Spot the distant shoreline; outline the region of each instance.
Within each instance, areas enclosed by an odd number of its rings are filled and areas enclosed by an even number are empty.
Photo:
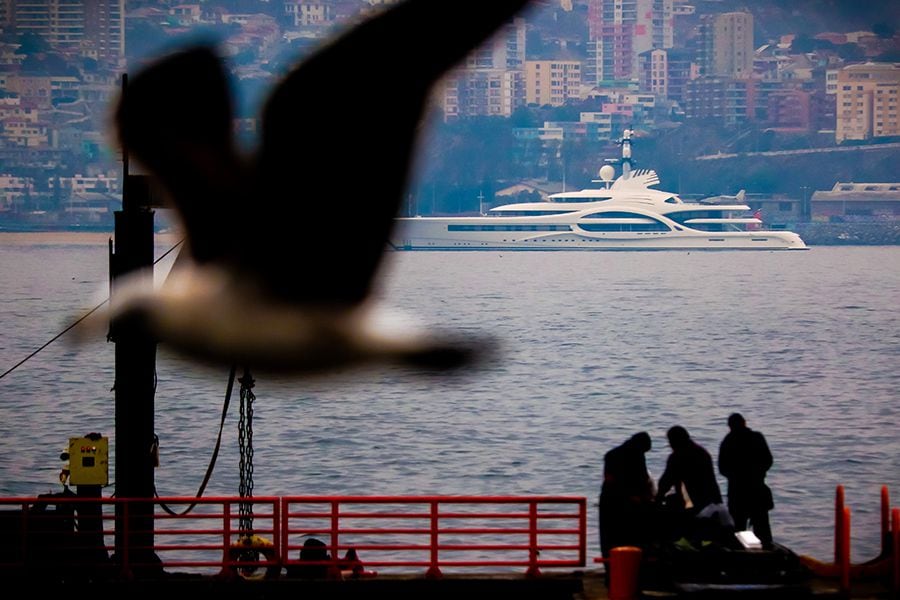
[[[20,245],[22,246],[40,244],[98,245],[106,244],[110,240],[114,239],[114,232],[82,231],[61,230],[51,231],[0,231],[0,245],[11,246]],[[165,232],[155,234],[155,241],[161,243],[169,241],[178,242],[183,236],[178,233]]]
[[[799,234],[809,246],[887,246],[900,245],[900,223],[809,223],[797,224],[789,229]],[[10,246],[19,245],[31,245],[44,243],[82,245],[100,245],[114,239],[114,231],[79,230],[75,229],[33,230],[4,230],[0,227],[0,245]],[[156,232],[154,236],[155,242],[174,244],[183,239],[184,235],[177,231]]]

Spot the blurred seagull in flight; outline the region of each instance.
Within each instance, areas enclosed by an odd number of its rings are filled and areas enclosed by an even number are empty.
[[[419,126],[434,84],[530,2],[525,0],[406,0],[354,26],[302,62],[279,82],[263,108],[260,144],[251,156],[239,154],[234,137],[232,104],[223,63],[211,46],[196,46],[168,55],[128,80],[114,114],[120,146],[161,184],[187,235],[186,247],[160,287],[149,286],[145,277],[115,283],[107,316],[195,359],[282,372],[308,373],[373,361],[394,361],[432,368],[447,368],[467,364],[489,345],[481,336],[456,335],[417,324],[408,316],[385,313],[372,298],[392,224],[404,194]]]

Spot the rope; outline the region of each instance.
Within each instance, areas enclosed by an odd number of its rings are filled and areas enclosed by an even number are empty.
[[[212,475],[220,448],[225,421],[231,398],[236,372],[236,366],[232,366],[229,377],[220,422],[219,430],[215,447],[204,478],[198,491],[196,497],[201,498]],[[179,513],[173,510],[164,503],[159,503],[164,511],[173,516],[182,516],[187,514],[195,507],[197,503],[192,503],[183,511]],[[154,485],[154,496],[159,497]]]
[[[23,364],[35,356],[66,333],[76,326],[85,319],[98,310],[109,300],[107,299],[98,305],[61,332],[9,369],[0,375],[0,380],[11,373]]]
[[[0,379],[2,379],[14,371],[26,362],[35,356],[61,337],[103,306],[110,299],[107,298],[84,315],[30,354],[16,364],[0,375]],[[154,261],[154,265],[161,261],[184,242],[183,238]]]

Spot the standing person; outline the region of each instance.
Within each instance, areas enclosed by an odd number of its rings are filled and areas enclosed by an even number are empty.
[[[672,452],[668,458],[665,470],[660,479],[656,499],[657,503],[661,503],[667,492],[674,487],[678,492],[683,484],[692,505],[689,513],[696,515],[709,505],[722,503],[722,498],[716,477],[711,456],[707,450],[692,440],[686,429],[679,424],[668,429],[667,436]]]
[[[639,431],[622,444],[608,451],[604,457],[604,474],[600,497],[599,522],[601,552],[604,558],[609,558],[612,549],[621,546],[641,546],[649,540],[649,517],[653,499],[653,482],[646,465],[645,454],[653,447],[649,433]]]
[[[725,436],[720,446],[718,460],[719,471],[728,481],[728,508],[738,530],[746,530],[749,522],[754,533],[766,547],[772,544],[772,537],[768,513],[774,506],[771,490],[765,483],[766,474],[773,464],[773,458],[764,435],[749,428],[743,416],[739,413],[732,413],[728,419],[729,433]]]

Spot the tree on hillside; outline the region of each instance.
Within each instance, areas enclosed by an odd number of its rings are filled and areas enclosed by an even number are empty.
[[[21,67],[21,71],[26,74],[62,76],[62,75],[79,77],[79,73],[78,69],[67,62],[61,55],[54,53],[41,53],[29,54],[23,61]]]
[[[882,39],[892,39],[896,32],[896,27],[889,23],[881,21],[883,22],[876,23],[872,25],[872,32]]]
[[[49,44],[43,37],[36,33],[32,32],[27,32],[17,37],[17,43],[20,44],[19,53],[31,56],[36,54],[50,52],[51,48]]]
[[[838,45],[837,50],[838,56],[846,61],[861,61],[866,59],[864,50],[856,44],[850,43]]]
[[[168,43],[169,37],[165,29],[157,23],[147,19],[128,19],[126,23],[126,57],[129,63],[140,60],[154,57],[162,47]]]

